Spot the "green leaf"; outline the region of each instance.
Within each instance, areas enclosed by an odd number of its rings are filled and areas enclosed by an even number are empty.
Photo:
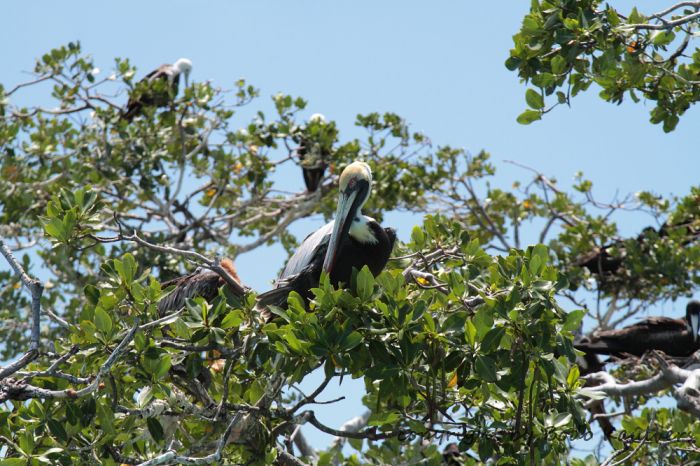
[[[47,423],[50,433],[60,441],[64,443],[68,442],[68,436],[65,429],[64,430],[63,424],[52,418],[47,420]]]
[[[422,249],[425,244],[425,234],[423,230],[420,226],[417,225],[412,228],[411,238],[417,249]]]
[[[30,464],[28,459],[24,458],[6,458],[1,460],[0,461],[0,466],[27,466]]]
[[[123,273],[122,278],[127,285],[133,281],[136,274],[137,267],[135,259],[133,255],[128,253],[123,256]]]
[[[532,15],[528,15],[523,19],[522,28],[522,32],[530,34],[534,34],[540,31],[541,27],[540,22]]]
[[[63,222],[57,218],[52,218],[49,222],[45,224],[44,228],[47,234],[58,240],[64,240],[65,236],[65,232]]]
[[[428,331],[433,333],[436,331],[436,327],[435,322],[431,314],[429,313],[424,313],[423,316],[425,327]]]
[[[530,260],[528,269],[532,275],[537,275],[542,265],[542,260],[539,256],[533,255]]]
[[[168,372],[172,366],[171,362],[171,358],[169,354],[164,354],[160,358],[156,367],[154,373],[155,380],[158,380],[164,377]]]
[[[560,74],[564,71],[566,66],[566,62],[565,58],[559,55],[557,55],[551,59],[551,68],[553,73],[556,74]]]
[[[480,348],[483,353],[489,353],[496,349],[500,343],[501,340],[505,334],[505,329],[502,327],[495,327],[490,330],[486,334],[483,339]]]
[[[67,211],[63,219],[63,224],[64,232],[63,230],[64,237],[64,241],[70,240],[77,222],[76,213],[72,208],[70,211]]]
[[[348,442],[351,447],[358,451],[361,451],[363,443],[363,439],[348,438]]]
[[[526,94],[526,103],[532,108],[536,110],[540,110],[540,109],[544,108],[544,101],[542,95],[533,89],[527,89]]]
[[[357,331],[353,331],[346,336],[343,340],[341,344],[342,348],[341,347],[342,351],[349,351],[359,345],[362,341],[362,337]]]
[[[521,124],[526,125],[530,124],[533,122],[541,119],[541,112],[533,110],[526,110],[517,117],[516,121]]]
[[[87,297],[89,302],[94,305],[96,305],[99,301],[100,296],[100,292],[98,288],[93,285],[87,285],[84,289],[85,296]]]
[[[553,413],[545,419],[545,424],[547,427],[560,428],[566,425],[571,421],[572,417],[571,413]]]
[[[368,421],[368,425],[373,426],[380,426],[388,424],[393,424],[401,419],[401,415],[397,412],[390,411],[388,412],[372,412],[372,413]]]
[[[497,380],[496,367],[495,363],[491,357],[479,355],[476,357],[475,368],[476,372],[484,381],[489,382],[494,382]]]
[[[538,244],[533,247],[533,249],[531,255],[533,255],[537,256],[541,258],[542,264],[546,264],[549,259],[549,252],[548,247],[542,244]]]
[[[241,326],[240,325],[243,321],[243,315],[242,311],[238,310],[233,310],[227,314],[222,321],[220,327],[224,329],[228,329]]]
[[[585,315],[585,310],[576,310],[568,313],[562,326],[563,331],[575,332],[579,328],[581,321]]]
[[[375,280],[369,268],[366,265],[358,272],[356,281],[357,285],[357,295],[363,302],[369,301],[372,296],[375,284]]]
[[[475,345],[477,330],[471,319],[467,319],[465,322],[464,332],[465,334],[465,339],[469,345],[473,347]]]
[[[485,306],[481,306],[477,311],[472,321],[475,326],[480,339],[483,339],[487,332],[492,328],[494,320],[493,319],[493,310]]]
[[[305,346],[297,337],[291,329],[284,334],[284,337],[288,345],[291,350],[297,353],[305,353]]]
[[[162,426],[156,418],[152,417],[147,417],[147,427],[150,434],[153,439],[157,442],[163,441],[164,432]]]
[[[573,387],[579,379],[580,375],[580,371],[578,366],[574,365],[572,365],[572,366],[567,377],[567,384],[569,387]]]
[[[110,336],[113,326],[112,320],[106,311],[99,306],[96,307],[93,321],[98,330],[102,332],[105,335]]]
[[[665,30],[654,31],[651,36],[652,43],[656,46],[664,46],[670,44],[675,38],[675,34],[671,29]]]

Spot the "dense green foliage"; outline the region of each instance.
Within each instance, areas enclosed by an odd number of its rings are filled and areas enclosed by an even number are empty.
[[[240,121],[237,111],[256,102],[257,89],[241,81],[232,93],[196,81],[168,109],[150,109],[130,124],[120,119],[120,99],[106,97],[117,90],[134,88],[137,74],[127,60],[117,60],[114,75],[102,80],[76,43],[49,52],[37,62],[35,86],[51,86],[52,108],[20,106],[22,88],[0,90],[0,236],[11,249],[30,251],[20,261],[30,275],[43,277],[41,348],[22,369],[0,379],[0,452],[2,464],[137,464],[155,457],[158,465],[202,457],[201,463],[254,464],[301,462],[323,464],[440,464],[443,443],[456,442],[464,464],[557,464],[569,457],[570,442],[590,436],[592,428],[583,405],[597,395],[584,392],[571,341],[585,314],[579,295],[597,292],[599,307],[588,312],[598,326],[610,327],[662,300],[687,295],[698,285],[700,213],[698,187],[685,198],[664,200],[644,192],[624,204],[662,223],[631,239],[619,238],[613,214],[621,207],[594,201],[591,182],[580,178],[570,194],[538,172],[531,183],[506,191],[490,185],[495,170],[485,152],[473,156],[449,147],[434,147],[396,114],[358,115],[357,125],[366,130],[366,138],[345,140],[334,122],[303,122],[304,99],[274,95],[275,116],[258,111],[250,122]],[[298,244],[287,228],[297,220],[319,212],[328,219],[335,211],[337,175],[347,163],[361,157],[374,169],[374,189],[366,211],[376,218],[398,208],[422,219],[379,277],[361,269],[345,289],[334,289],[324,279],[308,309],[295,294],[271,323],[263,323],[255,309],[255,290],[238,297],[225,287],[212,303],[195,298],[184,309],[163,318],[155,306],[167,292],[158,283],[203,264],[182,251],[196,251],[207,256],[253,254],[258,246],[280,241],[290,252]],[[344,377],[363,379],[366,392],[363,402],[369,413],[355,432],[344,434],[320,423],[314,413],[329,380]],[[31,305],[15,273],[0,273],[0,308],[3,360],[15,359],[30,347]],[[279,173],[298,173],[294,149],[302,140],[329,150],[331,166],[318,193],[285,194],[279,187]],[[619,432],[637,435],[653,424],[682,438],[696,436],[688,414],[662,408],[626,414]],[[292,447],[296,424],[347,436],[353,449],[341,450],[342,440],[320,453]],[[289,388],[320,369],[326,380],[313,394],[301,395]],[[610,443],[624,455],[637,448],[639,437],[620,437]],[[669,440],[635,450],[638,459],[678,445]],[[673,449],[670,453],[679,462],[698,457],[696,452]],[[523,247],[520,239],[528,229],[539,244]],[[656,369],[647,362],[634,376],[652,375]],[[527,99],[540,109],[539,95]]]
[[[607,101],[619,104],[626,95],[636,103],[645,98],[656,105],[651,111],[651,123],[661,123],[665,132],[673,130],[686,110],[700,99],[700,52],[689,50],[700,20],[697,2],[683,2],[653,14],[643,14],[635,8],[629,13],[616,9],[614,3],[604,3],[597,0],[546,0],[532,2],[531,12],[524,18],[520,32],[514,36],[515,45],[506,64],[509,69],[518,71],[520,77],[532,83],[537,89],[527,89],[526,100],[530,108],[518,117],[519,122],[527,124],[539,119],[556,105],[570,103],[571,98],[586,90],[594,83],[601,87],[600,96]]]

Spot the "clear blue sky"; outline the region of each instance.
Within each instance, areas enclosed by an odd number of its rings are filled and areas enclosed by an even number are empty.
[[[115,57],[128,57],[139,69],[138,77],[160,64],[188,56],[194,62],[192,80],[208,80],[228,88],[241,76],[261,90],[261,103],[269,109],[269,96],[279,91],[307,98],[309,114],[319,112],[338,122],[342,136],[356,136],[353,124],[356,113],[393,111],[403,116],[414,128],[427,134],[434,143],[462,147],[474,153],[483,148],[491,152],[499,173],[498,182],[507,186],[516,178],[527,179],[529,174],[502,162],[511,159],[536,168],[568,185],[578,169],[594,182],[596,196],[603,201],[615,194],[647,190],[684,195],[699,178],[697,130],[700,125],[698,108],[690,109],[674,133],[667,134],[647,121],[651,105],[626,103],[616,107],[597,98],[595,89],[573,101],[573,109],[559,108],[531,126],[519,126],[514,119],[525,108],[523,83],[502,65],[530,2],[403,1],[216,1],[194,2],[170,1],[70,2],[8,2],[3,5],[3,25],[0,29],[0,82],[9,87],[28,78],[22,71],[32,70],[34,58],[61,44],[80,39],[84,51],[93,55],[99,67],[108,72]],[[278,246],[240,256],[237,264],[245,281],[258,290],[267,287],[285,258]],[[320,418],[335,427],[359,411],[356,394],[353,401],[326,411]],[[632,234],[646,223],[630,215],[621,231]],[[321,225],[320,219],[299,223],[293,231],[303,234]],[[391,215],[388,220],[396,219],[402,239],[410,234],[410,221]],[[344,381],[342,390],[345,394],[362,385]],[[612,2],[626,12],[634,2]],[[20,93],[16,99],[31,99],[36,96]],[[280,265],[260,270],[259,263]],[[321,437],[313,434],[312,439],[317,445]],[[649,2],[637,2],[646,8]]]

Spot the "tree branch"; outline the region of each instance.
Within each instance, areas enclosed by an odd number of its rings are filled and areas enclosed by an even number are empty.
[[[43,292],[43,286],[40,281],[30,277],[0,237],[0,252],[4,256],[23,284],[27,288],[31,295],[32,301],[31,305],[32,317],[32,321],[31,342],[29,350],[20,358],[16,361],[0,369],[0,380],[16,372],[26,366],[37,357],[40,345],[40,327],[41,305],[41,299]]]

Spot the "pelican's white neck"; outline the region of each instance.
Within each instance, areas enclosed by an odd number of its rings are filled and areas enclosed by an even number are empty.
[[[373,218],[363,215],[358,208],[349,230],[349,235],[362,244],[376,244],[378,240],[372,230],[369,226],[369,222],[374,220]]]

